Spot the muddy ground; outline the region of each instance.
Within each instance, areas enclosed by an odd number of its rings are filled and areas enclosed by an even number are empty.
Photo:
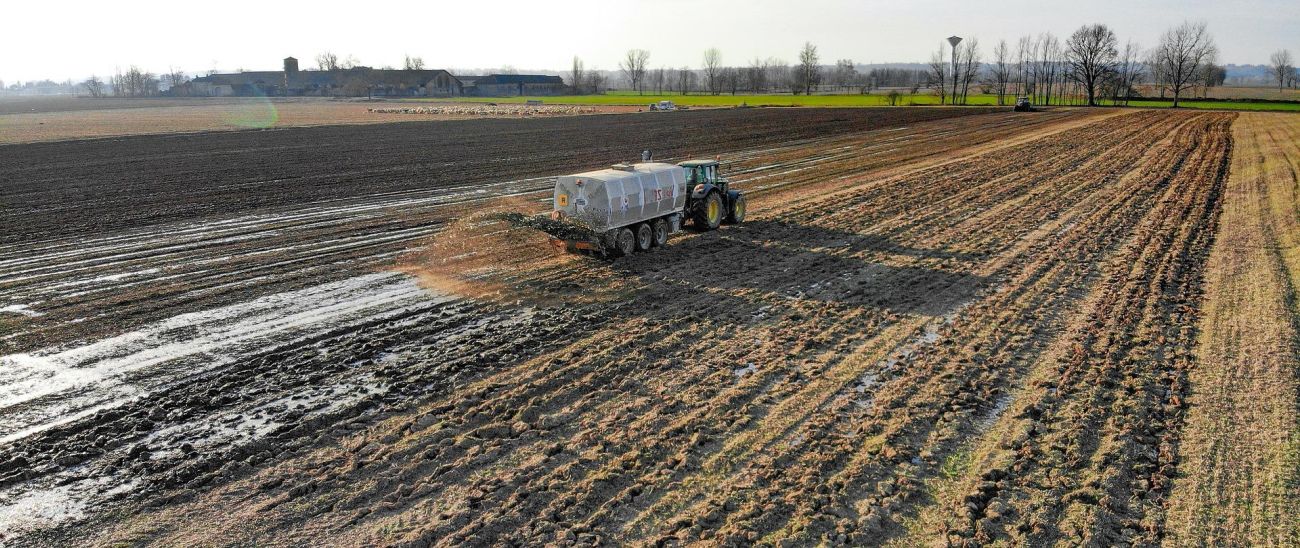
[[[2,147],[8,222],[18,226],[0,257],[4,367],[0,376],[0,525],[13,543],[316,544],[811,544],[1026,543],[1159,544],[1166,536],[1165,512],[1177,469],[1206,257],[1217,229],[1235,115],[1220,113],[1061,111],[1023,114],[932,109],[723,111],[553,120],[402,124],[374,134],[339,128],[30,146],[24,156]],[[682,236],[650,254],[605,262],[554,254],[539,237],[475,217],[483,207],[541,212],[550,175],[623,159],[646,143],[665,157],[722,153],[732,179],[752,195],[750,221],[712,233]]]

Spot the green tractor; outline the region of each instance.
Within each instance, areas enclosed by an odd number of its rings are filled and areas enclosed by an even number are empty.
[[[686,178],[687,186],[690,190],[686,202],[686,211],[697,231],[707,231],[717,229],[722,223],[737,224],[744,220],[746,212],[746,198],[741,192],[730,189],[729,182],[719,174],[719,160],[687,160],[678,164],[687,170]]]

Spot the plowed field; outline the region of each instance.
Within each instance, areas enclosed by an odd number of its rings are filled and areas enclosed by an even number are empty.
[[[445,122],[0,147],[6,245],[0,260],[0,462],[0,539],[12,542],[307,545],[762,544],[1092,544],[1292,543],[1297,542],[1295,280],[1296,123],[1286,116],[1150,111],[1060,111],[1022,114],[948,110],[713,111],[518,121]],[[622,159],[644,147],[670,158],[721,153],[732,181],[752,196],[745,224],[677,238],[655,251],[609,262],[554,254],[540,236],[477,216],[482,209],[543,212],[552,175]]]

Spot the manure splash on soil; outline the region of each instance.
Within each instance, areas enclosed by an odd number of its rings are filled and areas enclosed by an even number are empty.
[[[623,283],[610,282],[612,271],[601,261],[560,251],[550,243],[548,235],[573,239],[592,237],[590,231],[576,224],[553,221],[540,215],[523,212],[538,210],[536,204],[513,198],[502,200],[478,213],[455,220],[428,239],[423,248],[408,254],[397,264],[397,270],[416,277],[422,286],[435,291],[458,296],[501,303],[544,306],[571,303],[602,301],[619,293]],[[589,284],[552,280],[541,273],[576,261],[589,262]]]

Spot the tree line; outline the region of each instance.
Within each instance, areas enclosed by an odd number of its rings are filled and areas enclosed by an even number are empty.
[[[724,64],[721,51],[712,47],[704,51],[699,69],[688,66],[649,68],[650,52],[642,49],[630,49],[619,62],[618,71],[629,89],[642,93],[707,93],[717,95],[724,93],[736,94],[740,91],[759,93],[779,92],[810,93],[822,83],[824,69],[820,66],[817,46],[807,42],[798,54],[798,64],[792,65],[776,57],[754,59],[744,66],[728,66]],[[565,76],[566,83],[577,94],[600,93],[609,86],[607,75],[597,69],[587,69],[583,60],[575,55],[569,72]]]
[[[132,65],[124,72],[119,69],[105,81],[96,75],[91,76],[80,84],[87,94],[96,98],[111,96],[133,98],[159,96],[162,89],[177,87],[189,81],[191,77],[184,72],[173,68],[159,75]]]
[[[816,46],[809,41],[798,53],[794,65],[777,58],[757,58],[741,66],[726,66],[717,47],[704,50],[699,67],[650,67],[651,52],[641,49],[630,49],[619,63],[618,73],[627,89],[641,93],[760,93],[867,92],[890,87],[891,103],[898,100],[900,88],[914,94],[926,87],[944,104],[966,104],[972,92],[996,96],[999,105],[1021,95],[1038,104],[1096,104],[1105,99],[1123,103],[1140,96],[1143,85],[1162,98],[1172,98],[1175,107],[1192,92],[1224,84],[1227,69],[1218,63],[1218,48],[1205,22],[1184,22],[1165,31],[1150,50],[1132,40],[1121,45],[1116,33],[1106,24],[1086,24],[1064,39],[1051,33],[1023,36],[1013,43],[1000,39],[985,58],[978,38],[963,39],[956,46],[942,42],[923,69],[883,68],[859,71],[851,59],[838,59],[833,65],[823,66]],[[603,72],[585,69],[582,59],[575,56],[566,81],[576,93],[599,93],[609,85]],[[1278,50],[1270,60],[1279,88],[1296,85],[1296,70],[1289,50]]]

